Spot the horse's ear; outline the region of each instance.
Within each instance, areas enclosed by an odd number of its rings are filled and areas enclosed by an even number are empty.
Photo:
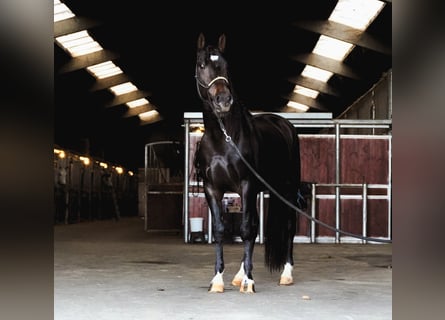
[[[198,37],[198,40],[197,45],[198,49],[203,49],[205,45],[205,38],[203,33],[200,33]]]
[[[224,52],[226,44],[226,38],[225,34],[221,34],[223,35],[220,35],[218,42],[218,49],[221,51],[219,52]]]

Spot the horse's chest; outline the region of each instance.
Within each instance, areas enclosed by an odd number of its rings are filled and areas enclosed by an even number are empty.
[[[232,183],[239,180],[238,174],[233,164],[230,160],[230,158],[219,155],[216,155],[210,158],[207,166],[205,174],[208,180],[214,183],[221,183],[223,184]]]

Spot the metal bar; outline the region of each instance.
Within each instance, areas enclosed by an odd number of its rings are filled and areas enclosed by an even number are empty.
[[[388,238],[392,240],[392,178],[391,180],[392,174],[392,141],[391,138],[388,142],[388,172]]]
[[[144,167],[144,215],[144,230],[147,231],[148,227],[148,209],[147,205],[148,197],[147,199],[148,185],[148,168],[147,170],[148,164],[148,146],[146,143],[145,148]]]
[[[340,186],[339,188],[340,180],[340,124],[336,122],[335,131],[335,182],[337,185],[335,188],[335,220],[336,228],[340,230]],[[335,243],[339,243],[340,239],[340,235],[338,231],[336,231],[335,236]]]
[[[363,237],[367,237],[367,184],[365,183],[363,184],[362,197],[362,235]],[[366,240],[362,240],[363,245],[364,244],[368,242]]]
[[[189,132],[189,121],[185,120],[185,148],[184,152],[185,156],[184,177],[184,185],[183,214],[184,236],[184,241],[185,243],[189,242],[189,238],[188,234],[189,232],[188,228],[189,206],[189,196],[188,198],[189,192],[189,147],[190,143]]]
[[[172,194],[174,195],[181,194],[182,196],[183,192],[181,191],[148,191],[147,194],[157,195],[162,194]]]
[[[311,215],[315,220],[316,212],[315,214],[316,208],[316,184],[313,183],[312,185],[311,194],[312,192],[311,207]],[[311,220],[311,226],[310,241],[311,243],[315,243],[315,229],[316,225],[314,220]]]
[[[259,227],[259,243],[262,244],[264,243],[264,191],[261,191],[259,194],[259,220],[260,218]]]
[[[211,244],[212,242],[212,217],[210,207],[208,209],[208,243]]]

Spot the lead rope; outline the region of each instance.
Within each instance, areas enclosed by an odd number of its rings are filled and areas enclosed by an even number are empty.
[[[323,226],[326,228],[339,233],[353,237],[363,240],[370,241],[386,243],[392,243],[392,240],[382,239],[362,236],[338,229],[327,224],[311,216],[294,205],[286,199],[273,188],[270,184],[265,181],[249,163],[244,157],[236,145],[228,134],[219,116],[217,114],[217,118],[221,129],[225,137],[225,141],[231,145],[235,150],[245,164],[254,175],[272,192],[282,201],[287,205],[310,220]]]

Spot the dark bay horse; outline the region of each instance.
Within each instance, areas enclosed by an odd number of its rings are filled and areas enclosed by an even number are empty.
[[[226,41],[225,35],[220,35],[217,46],[206,45],[204,34],[198,36],[196,68],[196,81],[198,93],[203,103],[203,116],[205,131],[196,155],[196,164],[203,181],[205,196],[212,215],[212,227],[216,249],[215,273],[209,288],[209,292],[224,292],[223,276],[224,268],[223,246],[224,230],[222,202],[225,191],[240,194],[242,207],[242,220],[239,232],[245,248],[240,268],[231,283],[240,287],[240,292],[255,293],[252,273],[253,263],[252,259],[255,242],[258,233],[259,219],[257,209],[257,194],[266,189],[259,176],[291,203],[296,204],[300,180],[300,161],[298,136],[295,127],[286,119],[271,113],[253,115],[235,99],[228,72],[228,65],[223,55]],[[293,283],[292,273],[293,265],[293,241],[296,231],[296,211],[287,206],[271,192],[265,230],[265,263],[271,271],[282,270],[279,285],[288,285]]]

